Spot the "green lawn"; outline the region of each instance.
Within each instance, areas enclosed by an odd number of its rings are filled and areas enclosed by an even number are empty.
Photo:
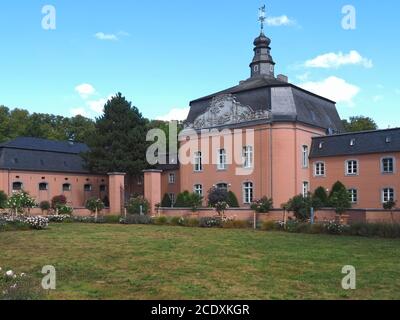
[[[0,232],[0,268],[33,274],[39,278],[42,265],[55,265],[57,272],[57,290],[48,295],[49,299],[400,299],[400,240],[392,240],[279,233],[256,232],[249,230],[208,229],[158,226],[71,224],[51,224],[48,231]],[[349,292],[341,289],[342,269],[343,265],[354,265],[357,270],[357,290]]]

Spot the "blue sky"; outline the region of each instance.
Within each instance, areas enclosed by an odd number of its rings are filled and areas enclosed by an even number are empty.
[[[264,1],[158,0],[149,1],[127,0],[100,1],[54,0],[42,1],[2,0],[0,6],[0,103],[12,108],[19,107],[35,112],[53,113],[68,116],[79,113],[92,117],[98,116],[103,103],[110,95],[120,91],[149,118],[169,117],[170,110],[177,109],[175,115],[183,117],[191,100],[234,85],[249,77],[249,64],[252,58],[252,42],[258,34],[257,10]],[[342,118],[361,114],[373,117],[381,128],[400,126],[399,107],[400,92],[399,69],[400,46],[398,41],[400,26],[398,15],[400,3],[395,0],[300,1],[286,0],[269,0],[267,4],[268,23],[265,33],[273,40],[271,45],[277,73],[288,75],[291,82],[336,100]],[[350,3],[356,10],[356,30],[342,29],[342,7]],[[43,5],[53,5],[56,10],[56,30],[42,29]]]

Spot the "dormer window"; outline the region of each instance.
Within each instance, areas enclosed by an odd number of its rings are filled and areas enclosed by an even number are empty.
[[[350,142],[350,146],[355,146],[356,144],[356,139],[351,139]]]
[[[391,143],[391,138],[389,135],[387,138],[386,136],[385,142],[387,143]]]
[[[323,149],[324,143],[325,142],[320,142],[319,145],[319,149]]]

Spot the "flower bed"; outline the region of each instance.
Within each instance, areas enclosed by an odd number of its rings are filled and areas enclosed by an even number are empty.
[[[0,218],[0,231],[7,231],[26,230],[33,229],[38,230],[42,230],[48,228],[49,219],[45,217],[37,216],[4,216]]]

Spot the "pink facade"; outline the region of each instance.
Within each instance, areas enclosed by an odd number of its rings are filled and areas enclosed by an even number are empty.
[[[400,191],[400,173],[396,165],[400,160],[400,152],[393,153],[384,153],[357,155],[337,156],[318,158],[313,158],[311,162],[311,186],[313,191],[320,186],[325,188],[329,193],[331,187],[336,181],[340,181],[346,186],[348,190],[354,190],[356,195],[353,202],[353,208],[365,208],[382,209],[384,200],[384,190],[390,189],[393,190],[394,201],[399,200],[398,196]],[[393,159],[393,172],[383,172],[383,159]],[[357,169],[355,173],[349,173],[348,170],[349,161],[355,161]],[[316,171],[316,166],[323,164],[324,170],[322,174]]]
[[[272,198],[276,207],[278,207],[292,197],[303,192],[304,186],[310,186],[310,171],[308,163],[304,163],[303,154],[304,149],[311,150],[312,137],[324,135],[323,130],[300,124],[292,123],[279,123],[277,124],[266,124],[243,128],[243,133],[247,129],[254,129],[254,143],[251,147],[253,160],[251,168],[244,170],[244,175],[238,175],[236,170],[242,166],[234,163],[228,164],[224,170],[219,170],[215,159],[209,164],[204,163],[201,171],[195,170],[194,163],[182,164],[180,169],[181,183],[181,190],[195,191],[195,186],[202,186],[203,196],[206,196],[209,189],[220,184],[224,184],[235,193],[241,206],[248,208],[249,204],[244,193],[244,187],[245,183],[251,182],[253,187],[253,200],[266,196]],[[192,158],[196,152],[201,150],[204,157],[206,151],[201,149],[202,139],[209,139],[208,153],[212,159],[216,152],[215,148],[230,150],[237,153],[233,148],[225,145],[231,141],[225,142],[222,133],[220,139],[220,145],[217,147],[212,144],[212,138],[200,138],[197,150],[191,150]],[[236,148],[240,151],[249,144],[245,141]],[[181,144],[188,143],[187,138],[182,138]],[[230,158],[229,153],[226,158]]]
[[[77,207],[84,207],[86,200],[92,197],[96,197],[103,199],[109,195],[109,189],[108,176],[101,175],[85,174],[59,173],[22,171],[10,170],[0,170],[0,189],[11,196],[14,187],[15,191],[21,189],[28,192],[39,203],[42,201],[50,201],[54,196],[61,195],[65,195],[70,206]]]

